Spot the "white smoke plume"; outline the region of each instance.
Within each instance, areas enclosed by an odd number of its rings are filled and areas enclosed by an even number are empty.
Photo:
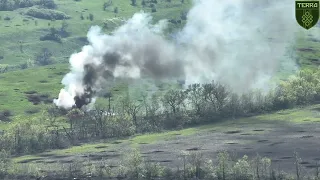
[[[299,27],[295,21],[294,1],[290,0],[277,1],[273,0],[200,0],[195,2],[188,14],[186,25],[177,35],[175,40],[167,40],[163,33],[168,23],[164,19],[155,24],[151,24],[152,17],[144,12],[137,13],[123,25],[114,31],[111,35],[103,34],[98,26],[91,27],[87,36],[89,45],[83,47],[81,52],[71,55],[70,59],[71,71],[63,78],[62,83],[66,87],[60,91],[59,98],[54,100],[55,105],[68,109],[75,105],[79,107],[90,103],[99,91],[107,86],[106,84],[114,81],[114,78],[131,78],[136,79],[146,76],[156,80],[171,79],[185,79],[187,84],[196,83],[204,83],[216,80],[229,86],[239,93],[252,88],[265,88],[268,81],[276,72],[282,62],[291,66],[293,71],[296,67],[295,60],[285,56],[288,46],[294,39],[294,34]]]

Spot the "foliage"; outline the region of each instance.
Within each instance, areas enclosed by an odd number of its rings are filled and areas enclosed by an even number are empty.
[[[35,56],[35,63],[42,66],[52,64],[53,62],[52,58],[52,54],[49,49],[45,48],[43,48],[40,53]]]
[[[30,8],[25,14],[36,18],[48,20],[59,20],[70,19],[70,16],[69,16],[63,12],[55,10],[49,9],[48,9]]]

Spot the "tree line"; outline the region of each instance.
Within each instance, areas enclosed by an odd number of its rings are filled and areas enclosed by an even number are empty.
[[[134,98],[127,95],[121,96],[110,106],[96,106],[92,111],[84,111],[77,109],[68,111],[51,106],[44,114],[43,117],[33,121],[21,121],[7,129],[0,137],[0,148],[12,154],[20,154],[40,152],[50,149],[63,148],[83,142],[91,141],[97,139],[114,138],[128,136],[138,133],[155,132],[159,132],[165,130],[175,129],[202,124],[220,121],[227,119],[245,117],[316,103],[320,102],[320,72],[318,68],[317,70],[302,70],[295,76],[286,81],[281,83],[275,88],[267,93],[258,90],[254,90],[240,95],[235,93],[224,85],[218,82],[213,82],[205,84],[193,84],[185,89],[174,88],[163,92],[155,92],[150,95],[144,94],[139,98]]]

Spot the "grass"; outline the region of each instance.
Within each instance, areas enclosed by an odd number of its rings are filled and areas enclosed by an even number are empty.
[[[178,135],[185,136],[192,135],[196,133],[197,132],[197,128],[188,128],[182,130],[165,132],[161,133],[151,134],[140,135],[133,137],[130,141],[135,144],[145,144],[143,143],[151,144],[156,142],[160,140],[169,140],[173,138]]]
[[[113,5],[109,7],[104,11],[103,6],[104,1],[96,0],[87,1],[83,0],[78,2],[74,1],[58,0],[54,0],[58,5],[57,10],[63,12],[72,18],[65,20],[68,25],[67,31],[72,35],[63,39],[62,44],[50,41],[40,41],[39,38],[48,33],[51,27],[60,28],[63,21],[58,19],[54,21],[34,18],[23,14],[30,8],[24,8],[13,11],[0,11],[0,40],[1,44],[0,49],[0,56],[4,56],[0,61],[0,65],[9,65],[14,66],[25,63],[29,60],[34,60],[36,54],[43,48],[47,48],[52,52],[54,61],[58,64],[42,67],[33,67],[28,69],[0,74],[0,112],[4,110],[9,110],[13,112],[13,121],[17,123],[34,119],[39,117],[47,104],[43,103],[36,105],[29,101],[26,92],[35,91],[40,95],[48,95],[49,99],[56,98],[62,86],[60,82],[65,74],[69,71],[68,59],[73,52],[80,51],[82,46],[86,44],[86,34],[89,28],[93,25],[103,26],[107,24],[103,29],[106,33],[110,33],[113,29],[121,24],[120,20],[129,18],[136,12],[143,10],[150,13],[152,8],[148,7],[143,8],[138,0],[138,6],[131,6],[129,0],[113,0]],[[104,142],[99,142],[70,147],[66,149],[54,150],[38,154],[22,156],[13,158],[14,162],[25,161],[39,159],[43,160],[51,156],[70,156],[78,154],[84,154],[100,152],[103,150],[118,149],[121,144],[129,144],[136,147],[142,144],[150,144],[162,141],[174,139],[178,136],[192,136],[199,132],[219,132],[223,133],[240,130],[239,125],[243,124],[258,125],[263,122],[271,123],[271,121],[296,123],[320,122],[320,105],[315,105],[304,108],[280,111],[275,113],[262,115],[253,117],[227,121],[174,131],[169,131],[161,133],[139,135],[118,141],[120,145],[111,140]],[[320,56],[320,38],[308,36],[306,40],[305,33],[300,32],[293,46],[297,51],[298,63],[303,68],[314,68],[320,65],[320,61],[318,57]],[[172,2],[161,1],[156,5],[157,12],[151,13],[155,21],[165,18],[170,19],[180,19],[180,13],[188,9],[191,5],[191,0],[187,1],[182,5],[179,0],[172,0]],[[127,88],[125,84],[119,84],[112,89],[113,94],[122,94]],[[285,69],[276,76],[282,79],[287,76]],[[173,31],[182,25],[170,25],[168,32]],[[8,123],[0,123],[0,129],[4,129],[11,125]],[[226,141],[225,144],[241,143],[251,143],[247,142]],[[34,109],[40,109],[39,111],[32,114],[25,111]],[[265,133],[267,131],[254,131],[248,133],[252,134]],[[97,103],[102,104],[108,102],[103,99],[99,99]],[[94,18],[92,22],[87,18],[90,13]],[[318,28],[313,28],[307,32],[320,30]],[[114,13],[114,7],[118,7],[118,13]],[[3,18],[7,16],[11,18],[8,22]],[[139,93],[140,89],[136,87],[135,92]],[[85,20],[79,19],[82,14]]]
[[[256,119],[264,121],[279,121],[295,123],[315,122],[320,122],[320,112],[319,110],[320,106],[318,103],[317,105],[309,106],[305,108],[303,108],[287,110],[280,111],[276,113],[269,114],[258,116],[251,118],[249,120]]]
[[[25,112],[26,110],[34,108],[40,108],[44,106],[44,102],[39,103],[41,104],[35,105],[29,101],[28,97],[32,91],[39,95],[48,96],[48,100],[55,98],[55,96],[61,87],[62,87],[60,83],[63,76],[68,70],[68,65],[64,64],[59,64],[43,67],[32,68],[21,71],[16,71],[0,74],[0,99],[1,97],[0,106],[1,106],[0,111],[6,109],[11,110],[15,116],[16,114],[16,119],[23,118],[33,117],[40,114],[41,111],[32,115]],[[50,104],[49,101],[45,103]]]
[[[71,33],[71,37],[65,38],[62,44],[51,42],[43,42],[39,40],[39,37],[47,33],[51,27],[60,28],[63,20],[55,20],[55,21],[40,19],[25,15],[29,8],[23,8],[12,11],[0,11],[1,20],[0,21],[0,31],[1,35],[0,40],[2,43],[0,49],[0,55],[4,56],[4,59],[0,60],[0,64],[8,64],[12,65],[22,63],[28,58],[33,59],[34,54],[40,51],[41,47],[47,47],[52,51],[56,60],[67,62],[66,58],[75,51],[79,51],[81,47],[86,43],[81,40],[85,37],[88,30],[92,25],[96,25],[103,26],[108,19],[120,18],[121,19],[128,19],[136,12],[143,10],[146,12],[151,12],[151,8],[147,7],[144,8],[139,4],[135,6],[130,5],[130,1],[122,0],[113,1],[113,5],[109,7],[104,11],[103,8],[103,1],[96,0],[88,1],[70,1],[56,0],[57,10],[63,12],[72,18],[65,20],[69,26],[67,30]],[[157,3],[157,12],[153,14],[155,20],[166,18],[180,18],[180,12],[190,7],[192,3],[186,3],[182,4],[177,0],[171,3],[161,2]],[[108,27],[104,28],[105,32],[111,32],[115,27],[120,25],[120,23],[108,23]],[[91,21],[87,18],[91,14],[94,16],[93,20]],[[118,6],[118,13],[114,13],[114,8]],[[4,20],[5,17],[11,17],[9,21]],[[20,43],[23,48],[23,52],[20,51]],[[85,20],[79,19],[82,14]]]
[[[141,144],[149,144],[156,143],[160,141],[165,141],[174,139],[177,136],[191,136],[196,134],[200,132],[218,132],[225,133],[236,132],[242,129],[238,126],[249,124],[253,127],[260,127],[261,123],[270,123],[273,121],[280,122],[301,123],[316,122],[320,121],[320,105],[312,105],[304,108],[280,111],[275,113],[256,116],[248,118],[243,118],[235,120],[227,120],[223,122],[209,124],[185,129],[181,130],[171,131],[150,134],[138,135],[132,137],[119,140],[115,140],[115,139],[102,142],[102,141],[94,143],[84,144],[79,146],[75,146],[65,149],[49,151],[47,152],[33,155],[21,156],[12,159],[16,162],[41,158],[45,158],[45,156],[52,155],[71,155],[91,153],[100,152],[103,150],[115,150],[124,144],[130,145],[133,147],[137,147]],[[236,143],[241,144],[245,144],[256,143],[255,141],[245,140],[237,141],[233,140],[224,142],[227,144],[232,144]],[[268,132],[268,129],[264,129],[261,131],[257,129],[249,132],[238,132],[238,134],[246,133],[255,134],[262,134]],[[305,121],[305,119],[309,119],[311,121]]]
[[[61,80],[64,74],[68,72],[68,59],[71,54],[82,49],[80,48],[87,43],[85,37],[88,30],[92,25],[98,25],[103,26],[106,21],[108,27],[103,29],[106,33],[110,32],[116,27],[120,25],[120,21],[109,20],[112,19],[125,19],[129,18],[136,12],[143,10],[146,12],[151,12],[151,7],[142,7],[139,0],[137,6],[132,6],[128,0],[121,0],[113,1],[113,4],[105,10],[103,10],[103,2],[98,0],[86,1],[72,1],[56,0],[57,10],[63,12],[72,18],[65,20],[68,25],[67,31],[71,33],[70,37],[64,38],[61,44],[50,41],[40,41],[39,37],[48,33],[51,27],[60,28],[63,22],[62,20],[56,20],[54,21],[35,18],[25,15],[29,8],[23,8],[12,11],[0,11],[1,20],[0,21],[0,40],[2,43],[0,47],[0,56],[4,56],[0,61],[0,65],[18,65],[34,59],[34,57],[43,47],[47,48],[52,52],[54,61],[59,64],[43,67],[37,67],[19,71],[0,74],[0,112],[7,109],[12,110],[15,116],[14,120],[26,119],[40,115],[41,111],[32,115],[24,112],[40,107],[42,105],[34,105],[28,101],[24,91],[30,91],[37,90],[40,95],[49,94],[51,99],[58,95],[61,86]],[[179,0],[174,0],[170,3],[164,1],[160,1],[156,4],[157,12],[151,13],[155,21],[162,19],[180,19],[180,13],[191,7],[191,1],[186,1],[182,4]],[[314,67],[319,62],[314,60],[316,56],[320,56],[319,51],[313,52],[298,51],[299,63],[304,67]],[[315,50],[320,48],[320,42],[313,41],[315,37],[311,37],[307,39],[301,37],[305,34],[301,33],[296,42],[295,47],[298,48],[309,47]],[[170,25],[169,32],[182,26],[180,25]],[[93,21],[87,19],[90,13],[94,16]],[[114,7],[118,7],[118,13],[114,13]],[[5,17],[10,17],[10,21],[4,20]],[[84,20],[79,19],[82,14],[84,16]],[[98,102],[105,103],[101,98]],[[311,30],[314,31],[318,30],[318,27]],[[278,76],[287,76],[283,73]],[[125,87],[121,87],[119,91]]]
[[[27,16],[26,13],[30,8],[22,8],[12,11],[0,11],[0,40],[2,43],[0,47],[0,56],[3,57],[0,61],[0,65],[16,66],[34,60],[36,54],[40,52],[42,48],[48,48],[53,55],[53,60],[58,64],[44,67],[34,67],[26,70],[22,70],[0,74],[0,111],[7,110],[11,110],[14,115],[13,120],[17,122],[39,116],[42,110],[43,104],[35,105],[27,100],[25,91],[36,91],[40,95],[49,95],[51,99],[57,96],[62,86],[60,83],[62,78],[68,71],[68,60],[71,54],[82,49],[80,48],[87,43],[86,38],[86,34],[89,28],[93,25],[103,26],[106,21],[108,27],[103,29],[106,33],[110,32],[116,27],[120,25],[121,22],[113,19],[128,19],[136,12],[143,10],[146,12],[151,12],[151,7],[142,7],[140,3],[136,6],[130,5],[130,1],[124,0],[113,1],[113,5],[103,11],[103,2],[98,0],[88,1],[74,1],[54,0],[58,6],[56,10],[63,12],[72,18],[64,20],[45,20]],[[155,21],[164,18],[180,18],[180,13],[191,6],[191,1],[183,4],[180,1],[176,0],[170,3],[164,2],[159,2],[156,6],[158,11],[152,14]],[[61,44],[50,41],[40,41],[39,38],[48,33],[51,26],[59,29],[64,21],[68,24],[67,30],[72,35],[63,39]],[[117,93],[121,93],[123,84],[119,84]],[[94,16],[93,20],[86,19],[90,13]],[[0,128],[5,128],[8,124],[1,123]],[[114,7],[118,7],[118,13],[114,13]],[[41,108],[39,112],[34,113],[34,109]],[[31,115],[25,112],[26,110],[35,114]],[[84,16],[84,20],[79,19],[82,14]],[[101,98],[98,102],[105,103]],[[10,20],[5,20],[5,17],[10,17]],[[177,28],[172,26],[171,29]]]
[[[320,45],[319,32],[318,34],[319,28],[315,27],[306,32],[305,31],[301,31],[297,36],[297,38],[294,47],[297,49],[296,54],[298,58],[298,62],[301,67],[304,68],[312,68],[310,69],[316,68],[320,65],[320,61],[319,59],[320,53],[319,48],[320,50]],[[317,34],[317,37],[312,36],[312,34]]]

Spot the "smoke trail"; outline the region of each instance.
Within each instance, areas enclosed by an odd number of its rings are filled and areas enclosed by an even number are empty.
[[[167,22],[163,19],[153,26],[151,22],[151,16],[145,13],[137,13],[123,25],[114,31],[112,35],[102,34],[100,27],[94,26],[89,31],[87,37],[90,44],[83,47],[81,52],[71,55],[70,59],[71,71],[61,81],[66,87],[60,91],[59,98],[54,100],[55,105],[68,109],[74,106],[81,107],[92,102],[93,97],[117,78],[131,78],[136,79],[142,76],[150,77],[156,80],[184,78],[187,83],[202,83],[214,80],[221,81],[237,91],[242,92],[254,87],[264,87],[269,78],[277,71],[279,64],[283,61],[291,63],[295,67],[295,61],[284,57],[288,43],[293,39],[295,30],[297,26],[294,14],[294,1],[289,0],[279,1],[229,0],[203,0],[196,2],[189,12],[186,25],[177,36],[176,42],[171,42],[164,38],[163,31],[167,26]]]

